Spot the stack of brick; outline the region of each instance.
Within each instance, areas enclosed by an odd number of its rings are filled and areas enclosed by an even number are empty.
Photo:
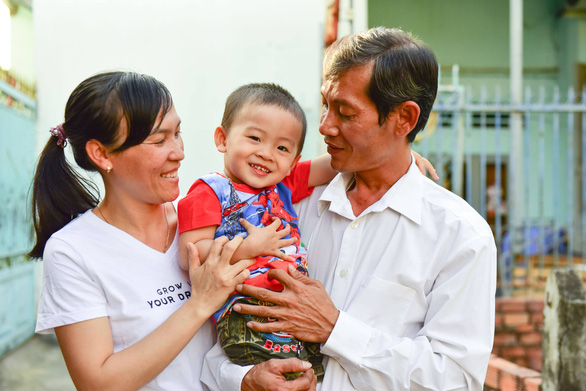
[[[542,343],[543,321],[543,309],[544,303],[543,299],[533,298],[497,298],[496,303],[495,330],[495,337],[493,353],[500,358],[507,360],[520,366],[540,372],[542,367]]]
[[[492,354],[490,359],[484,387],[484,391],[540,391],[542,381],[540,373],[531,369],[522,367],[509,361],[505,360]]]

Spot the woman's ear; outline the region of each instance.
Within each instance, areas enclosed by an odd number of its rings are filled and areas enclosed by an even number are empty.
[[[420,108],[417,103],[411,101],[407,101],[398,105],[393,111],[393,112],[397,114],[397,124],[395,130],[395,134],[400,137],[405,137],[413,130],[417,123],[419,118],[420,112]]]
[[[88,156],[93,163],[99,170],[104,171],[109,173],[113,167],[112,161],[110,159],[106,147],[100,142],[94,139],[87,141],[85,146],[86,152]]]
[[[226,153],[227,149],[226,147],[227,133],[225,129],[221,126],[218,126],[215,131],[214,136],[214,140],[218,151],[222,153]]]

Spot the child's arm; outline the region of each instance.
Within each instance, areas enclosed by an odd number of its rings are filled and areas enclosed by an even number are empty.
[[[280,247],[285,247],[295,243],[295,238],[282,239],[289,234],[291,229],[289,224],[283,230],[278,230],[281,225],[281,221],[277,218],[273,218],[274,221],[268,226],[260,228],[256,227],[245,220],[241,218],[240,222],[244,228],[248,231],[248,235],[232,256],[230,263],[233,264],[243,259],[252,259],[259,255],[274,256],[293,261],[294,260],[280,251]],[[187,243],[191,242],[195,244],[199,252],[199,256],[202,261],[206,259],[212,244],[217,226],[214,225],[183,232],[179,236],[179,259],[181,267],[185,270],[188,270],[188,262]]]
[[[423,175],[427,175],[428,170],[434,180],[439,180],[439,177],[433,165],[425,158],[424,158],[418,153],[412,150],[413,151],[411,151],[414,156],[415,160],[415,162],[417,166]]]
[[[187,243],[194,243],[198,249],[200,261],[203,262],[207,257],[211,248],[217,227],[216,225],[214,225],[183,232],[179,236],[179,247],[178,252],[180,265],[183,270],[189,270],[189,260],[188,256]]]
[[[308,186],[309,188],[322,185],[327,183],[333,179],[336,176],[337,172],[331,168],[330,161],[331,163],[331,157],[329,154],[325,154],[311,160],[309,177],[308,178]]]
[[[311,160],[310,171],[308,182],[308,187],[313,187],[322,185],[327,183],[333,179],[337,173],[336,171],[332,169],[330,164],[331,160],[331,156],[329,154],[325,154]],[[426,175],[428,171],[434,180],[440,180],[433,165],[426,159],[422,157],[419,153],[412,151],[414,156],[416,165],[423,174]]]

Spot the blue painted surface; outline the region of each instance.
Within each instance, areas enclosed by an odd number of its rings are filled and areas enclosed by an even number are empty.
[[[32,224],[29,209],[29,195],[35,160],[35,124],[34,119],[21,115],[18,111],[0,104],[0,217],[0,258],[18,255],[28,252],[31,247],[31,230]]]
[[[35,319],[36,313],[34,291],[34,264],[31,262],[27,262],[0,269],[0,357],[6,352],[18,346],[29,338],[34,333]]]
[[[33,335],[36,316],[35,299],[34,262],[26,260],[25,254],[29,251],[32,245],[32,221],[30,213],[30,189],[36,157],[35,148],[35,133],[34,100],[29,98],[23,100],[16,90],[11,90],[7,84],[1,81],[0,90],[4,94],[9,93],[13,100],[10,107],[6,105],[6,95],[0,95],[0,175],[0,356],[24,342]]]

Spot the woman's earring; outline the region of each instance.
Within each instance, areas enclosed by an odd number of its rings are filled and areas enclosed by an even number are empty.
[[[110,167],[109,165],[106,170],[107,173],[110,173],[112,169],[111,165]]]

